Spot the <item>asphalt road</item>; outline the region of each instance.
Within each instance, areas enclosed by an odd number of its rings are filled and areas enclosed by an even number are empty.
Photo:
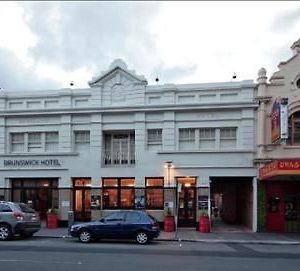
[[[40,270],[47,271],[51,270],[60,271],[94,270],[117,271],[165,271],[176,270],[192,271],[201,270],[210,271],[223,270],[237,271],[249,270],[262,271],[275,270],[294,271],[299,270],[300,262],[300,245],[267,245],[233,244],[225,244],[190,242],[154,242],[151,244],[143,246],[130,242],[114,242],[110,241],[97,243],[83,244],[74,239],[31,238],[27,240],[21,240],[17,239],[6,242],[0,242],[0,271],[29,271]]]

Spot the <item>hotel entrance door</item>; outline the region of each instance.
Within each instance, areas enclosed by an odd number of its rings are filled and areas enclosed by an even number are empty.
[[[196,203],[195,205],[196,199],[196,178],[194,177],[179,177],[178,179],[177,177],[178,189],[178,226],[195,226],[196,224]]]
[[[89,178],[79,178],[73,180],[74,194],[74,215],[75,221],[90,221],[91,219],[91,179]]]

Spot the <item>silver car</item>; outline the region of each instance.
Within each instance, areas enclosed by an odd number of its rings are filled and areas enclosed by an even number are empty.
[[[41,227],[41,223],[40,218],[38,213],[27,205],[23,203],[12,202],[6,201],[0,201],[0,240],[6,240],[10,239],[13,235],[19,235],[22,237],[31,237],[35,232],[39,231]]]

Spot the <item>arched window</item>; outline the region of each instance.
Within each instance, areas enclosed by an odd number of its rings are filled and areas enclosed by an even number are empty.
[[[300,111],[297,111],[289,117],[288,126],[289,124],[289,134],[288,143],[291,145],[300,145]]]

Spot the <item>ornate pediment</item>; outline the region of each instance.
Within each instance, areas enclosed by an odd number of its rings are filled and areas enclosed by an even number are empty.
[[[128,87],[131,85],[136,85],[138,84],[147,85],[147,81],[145,77],[140,75],[136,75],[135,71],[131,70],[128,69],[126,64],[123,60],[119,59],[115,59],[117,60],[113,61],[108,70],[105,71],[100,74],[100,76],[95,77],[94,76],[92,80],[88,82],[91,87],[96,87],[100,86],[109,88],[117,90]]]

